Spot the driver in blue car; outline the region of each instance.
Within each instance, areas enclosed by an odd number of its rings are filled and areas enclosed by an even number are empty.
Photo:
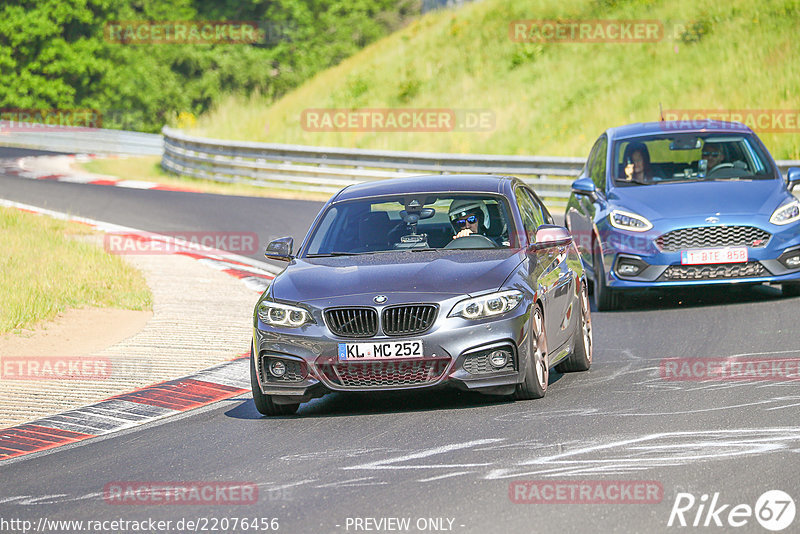
[[[449,218],[455,234],[453,239],[464,237],[475,234],[484,236],[496,242],[492,237],[485,234],[489,226],[489,221],[488,210],[485,203],[481,200],[457,199],[451,203],[449,210]]]
[[[723,145],[719,143],[709,142],[704,144],[702,151],[702,156],[707,162],[707,174],[710,174],[716,170],[718,170],[717,167],[724,163],[725,159],[726,159]]]

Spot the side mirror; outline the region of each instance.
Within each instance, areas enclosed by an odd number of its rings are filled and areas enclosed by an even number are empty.
[[[283,261],[291,261],[293,258],[292,254],[293,244],[293,237],[284,237],[272,241],[268,244],[265,253],[265,258]]]
[[[539,250],[552,247],[563,246],[569,246],[572,242],[572,237],[569,232],[565,227],[546,224],[538,226],[535,237],[536,242],[531,244],[530,248],[534,250]]]
[[[591,178],[585,177],[587,178],[580,178],[574,181],[571,186],[571,190],[573,194],[580,196],[588,196],[593,199],[595,199],[597,195],[597,190],[595,185]]]
[[[790,191],[794,189],[800,182],[800,168],[796,167],[790,167],[787,172],[788,183],[788,187]]]

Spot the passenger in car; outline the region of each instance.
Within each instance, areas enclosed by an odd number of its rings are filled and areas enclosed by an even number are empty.
[[[643,184],[648,184],[653,182],[653,173],[651,165],[649,152],[645,144],[637,142],[629,143],[624,152],[623,160],[625,163],[623,180],[627,182],[633,182]]]

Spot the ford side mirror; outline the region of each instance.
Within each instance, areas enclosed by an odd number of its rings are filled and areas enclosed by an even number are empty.
[[[533,250],[539,250],[552,247],[567,246],[572,243],[572,237],[569,232],[565,227],[546,224],[538,226],[535,236],[535,243],[530,244]]]
[[[787,170],[788,187],[790,191],[794,189],[800,182],[800,168],[796,167],[792,167]]]
[[[292,254],[293,244],[293,237],[284,237],[272,241],[268,244],[265,253],[265,258],[282,261],[291,261],[293,258]]]
[[[584,178],[579,178],[572,183],[571,188],[572,193],[579,196],[587,196],[594,200],[597,196],[597,190],[595,185],[591,178],[586,177]]]

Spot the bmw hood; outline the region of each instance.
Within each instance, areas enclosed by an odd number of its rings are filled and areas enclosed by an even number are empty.
[[[780,181],[773,179],[746,181],[718,181],[664,184],[647,186],[617,188],[609,195],[610,207],[633,211],[654,222],[660,219],[704,218],[718,213],[724,215],[764,215],[768,218],[778,206],[788,198],[788,194]]]
[[[345,256],[295,259],[271,284],[272,298],[297,302],[301,301],[328,300],[337,296],[390,293],[440,294],[444,297],[476,293],[499,288],[512,272],[525,258],[524,254],[506,249],[501,250],[484,250],[381,253]]]

